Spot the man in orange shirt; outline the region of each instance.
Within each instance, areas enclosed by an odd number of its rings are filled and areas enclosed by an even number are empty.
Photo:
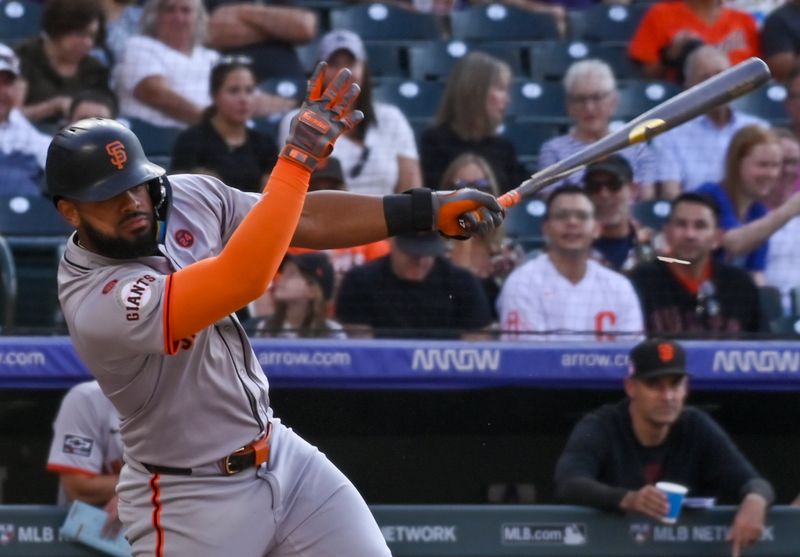
[[[705,43],[716,46],[726,54],[733,65],[750,57],[759,55],[759,41],[756,22],[750,14],[724,7],[718,0],[684,0],[655,3],[646,13],[629,45],[628,51],[631,58],[642,64],[645,75],[650,78],[681,81],[683,62],[693,48]]]

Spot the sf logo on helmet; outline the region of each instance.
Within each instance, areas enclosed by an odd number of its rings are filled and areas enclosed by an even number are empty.
[[[105,147],[107,153],[110,157],[110,161],[118,170],[122,170],[127,159],[127,155],[124,144],[120,140],[116,140],[108,144]]]

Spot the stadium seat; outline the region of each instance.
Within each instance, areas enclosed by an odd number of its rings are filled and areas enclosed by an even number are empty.
[[[542,144],[549,139],[560,134],[560,130],[557,125],[526,121],[515,121],[511,120],[504,124],[501,134],[508,139],[514,144],[518,158],[527,168],[531,168],[537,159]]]
[[[42,3],[31,0],[0,1],[0,42],[12,47],[17,43],[25,39],[38,36],[40,32],[40,20],[42,8]]]
[[[554,17],[547,14],[535,13],[506,5],[493,3],[494,4],[475,5],[462,10],[454,11],[451,15],[451,29],[452,37],[463,41],[524,42],[559,38],[559,34]]]
[[[373,3],[341,6],[330,10],[330,21],[332,29],[348,29],[356,33],[365,41],[412,41],[437,40],[442,37],[436,17],[431,14],[416,12],[385,4]]]
[[[797,287],[793,287],[789,290],[790,308],[792,314],[800,316],[800,286],[795,286]]]
[[[566,109],[562,85],[554,82],[530,80],[520,80],[512,82],[510,93],[511,100],[507,115],[519,121],[532,121],[567,126],[570,122]]]
[[[499,43],[469,43],[459,40],[443,42],[431,42],[408,47],[409,72],[412,79],[429,79],[446,80],[450,72],[457,61],[469,52],[474,51],[480,51],[491,55],[505,62],[509,65],[512,75],[519,75],[523,70],[521,50],[518,46]]]
[[[644,14],[649,6],[644,4],[633,4],[628,6],[617,4],[609,4],[599,3],[580,10],[573,10],[569,12],[570,24],[569,34],[571,38],[595,42],[626,44],[631,40]]]
[[[165,157],[170,157],[174,143],[181,130],[178,128],[157,126],[136,118],[129,118],[127,121],[131,130],[137,135],[148,158],[160,157],[162,159]]]
[[[578,40],[572,41],[538,41],[528,48],[528,73],[533,79],[542,80],[561,80],[571,64],[581,60],[597,58],[608,63],[617,79],[641,78],[639,66],[628,57],[625,46],[620,45],[592,43]]]
[[[0,332],[6,334],[14,327],[14,316],[17,294],[17,287],[16,268],[13,257],[13,252],[5,239],[0,235],[0,288],[2,288],[2,296],[0,296]]]
[[[307,85],[307,81],[300,78],[279,78],[269,78],[262,81],[258,84],[258,89],[271,94],[286,98],[293,99],[300,102],[304,99]]]
[[[507,237],[512,239],[518,243],[526,253],[541,249],[545,243],[541,228],[545,210],[545,202],[537,197],[523,202],[508,209],[504,222],[504,228]]]
[[[0,235],[4,236],[13,256],[17,286],[13,313],[14,329],[19,332],[25,332],[29,329],[44,330],[51,333],[54,328],[64,325],[57,298],[56,274],[58,263],[63,252],[67,237],[71,229],[58,213],[50,200],[44,197],[2,196],[0,200]]]
[[[628,121],[638,116],[680,92],[680,88],[675,84],[668,82],[644,80],[628,80],[618,82],[619,96],[619,103],[614,116],[618,120]]]
[[[778,126],[784,126],[788,124],[789,118],[784,105],[787,95],[786,87],[783,84],[772,82],[764,86],[759,88],[733,101],[732,106],[739,110],[758,116],[767,120],[773,125]]]
[[[383,43],[371,43],[365,43],[365,45],[370,72],[374,78],[408,78],[408,73],[404,66],[405,47],[401,44]]]
[[[437,110],[444,87],[443,83],[435,81],[405,80],[385,80],[378,83],[373,90],[373,99],[398,106],[408,119],[431,119]]]
[[[432,79],[445,80],[456,62],[469,52],[470,46],[462,41],[456,40],[447,42],[432,42],[410,46],[408,50],[409,74],[412,79],[419,80]]]
[[[770,322],[768,331],[781,338],[794,339],[800,338],[800,316],[782,316]]]
[[[775,332],[785,332],[786,323],[778,323],[783,319],[784,315],[781,292],[776,286],[763,285],[758,287],[758,291],[760,318],[763,329],[772,330]],[[796,315],[795,320],[800,319]],[[799,330],[795,335],[800,334]]]
[[[640,224],[648,228],[658,231],[662,229],[668,218],[671,209],[670,202],[663,200],[647,200],[645,201],[638,201],[633,203],[631,210],[633,218]]]

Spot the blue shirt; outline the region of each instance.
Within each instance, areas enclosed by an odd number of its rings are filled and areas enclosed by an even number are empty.
[[[734,206],[725,189],[718,183],[704,183],[696,191],[712,197],[718,206],[720,213],[720,227],[724,230],[729,230],[737,228],[763,217],[768,211],[767,207],[761,202],[754,202],[748,208],[743,222],[739,219]],[[765,271],[768,251],[768,242],[765,242],[751,252],[735,258],[729,261],[730,264],[752,271]],[[720,250],[720,257],[725,258],[724,250]]]
[[[738,130],[747,125],[755,124],[770,127],[765,120],[733,109],[730,121],[721,128],[717,127],[707,115],[699,116],[651,140],[656,162],[655,181],[676,181],[680,183],[683,191],[693,191],[704,183],[720,181],[723,177],[725,153],[732,138]]]

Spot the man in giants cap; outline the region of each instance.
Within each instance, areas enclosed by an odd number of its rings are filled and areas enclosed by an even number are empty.
[[[688,496],[714,498],[721,504],[739,504],[728,538],[733,543],[733,555],[738,556],[742,548],[756,542],[762,535],[767,509],[775,497],[770,483],[762,478],[721,427],[704,411],[685,405],[688,377],[685,352],[677,342],[667,340],[651,339],[638,344],[631,350],[629,374],[624,381],[627,398],[618,404],[604,406],[582,418],[575,427],[556,465],[555,476],[556,498],[563,503],[591,506],[610,511],[641,513],[658,519],[668,512],[667,498],[654,486],[657,481],[669,481],[689,487]]]

